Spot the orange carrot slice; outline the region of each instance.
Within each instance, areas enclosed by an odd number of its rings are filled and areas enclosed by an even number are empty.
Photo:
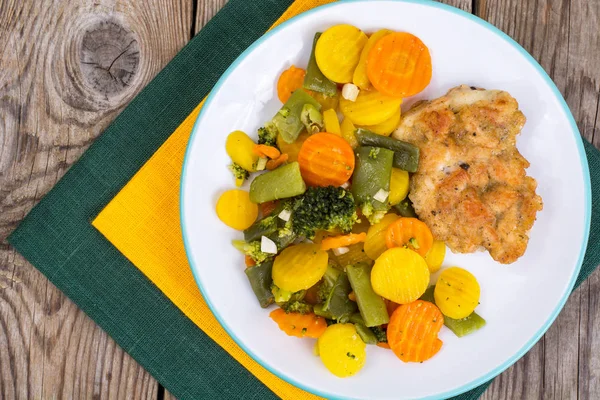
[[[324,318],[317,316],[313,313],[304,314],[291,312],[292,313],[286,313],[283,309],[279,308],[270,313],[270,317],[277,323],[280,329],[290,336],[316,338],[320,337],[325,331],[327,327],[327,324]]]
[[[306,72],[304,69],[298,68],[293,65],[288,69],[281,74],[277,84],[277,89],[279,100],[285,104],[295,90],[302,88]]]
[[[278,204],[278,201],[270,201],[268,202],[262,203],[260,206],[262,217],[264,217],[268,216],[274,211]]]
[[[321,250],[328,250],[337,248],[344,247],[354,244],[364,242],[366,238],[367,234],[365,232],[356,234],[352,233],[347,235],[331,237],[325,238],[321,243]]]
[[[386,243],[388,248],[399,247],[407,247],[413,250],[422,256],[425,257],[433,244],[433,236],[427,225],[423,222],[415,218],[400,218],[388,226],[386,236]]]
[[[350,145],[340,136],[330,133],[318,133],[309,137],[302,146],[298,155],[298,160],[302,176],[307,184],[314,186],[339,186],[347,182],[352,175],[355,165],[355,160],[354,153]]]
[[[266,165],[266,169],[269,170],[273,170],[287,162],[289,158],[288,154],[281,154],[278,158],[269,160]]]
[[[367,72],[369,80],[378,91],[389,96],[398,97],[408,97],[419,93],[430,83],[432,75],[432,62],[429,50],[419,38],[409,33],[402,32],[388,34],[379,40],[369,54],[367,66]]]
[[[271,159],[276,159],[281,155],[280,151],[276,148],[275,147],[262,144],[256,144],[253,149],[254,153],[262,157],[267,157]]]
[[[250,256],[246,255],[245,258],[245,263],[246,267],[250,267],[256,265],[256,263]]]
[[[388,344],[398,358],[405,362],[422,362],[427,360],[434,356],[440,349],[443,343],[438,337],[439,332],[444,323],[444,317],[438,308],[432,303],[420,300],[408,304],[402,305],[395,310],[390,319],[387,329],[387,334]]]

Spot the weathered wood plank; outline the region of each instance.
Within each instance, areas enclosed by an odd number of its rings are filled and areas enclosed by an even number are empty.
[[[600,394],[600,354],[597,349],[600,348],[600,271],[595,271],[587,281],[582,284],[580,300],[579,349],[579,368],[578,395],[580,400],[591,400],[599,398]]]
[[[216,13],[226,4],[228,0],[192,0],[197,3],[196,10],[195,23],[194,27],[195,31],[194,34],[197,34]]]
[[[599,144],[600,137],[593,138],[597,128],[597,117],[600,74],[596,67],[600,56],[600,33],[597,28],[600,6],[598,2],[559,0],[535,0],[531,1],[509,0],[479,0],[477,9],[478,14],[509,34],[536,58],[554,80],[566,99],[577,121],[583,136]],[[494,382],[483,399],[545,398],[578,398],[598,398],[599,361],[592,350],[597,338],[598,309],[590,304],[598,298],[590,298],[590,284],[586,283],[572,295],[561,314],[542,340],[523,358]]]
[[[160,2],[95,1],[74,7],[65,0],[43,5],[33,1],[0,0],[0,81],[0,242],[75,160],[133,96],[176,52],[187,40],[193,28],[195,34],[227,0],[197,0],[195,21],[192,25],[192,1]],[[0,398],[43,397],[57,393],[77,398],[99,393],[102,397],[156,398],[156,383],[69,301],[4,243],[0,243],[0,328],[0,346],[11,350],[0,353]],[[583,135],[599,145],[598,84],[597,66],[600,56],[598,30],[599,2],[559,0],[448,0],[444,2],[469,11],[474,2],[479,15],[489,20],[525,46],[551,75],[571,106]],[[580,399],[600,398],[600,359],[594,350],[598,345],[600,273],[596,273],[577,292],[546,336],[528,355],[496,380],[483,399],[522,398],[575,398],[577,385]],[[84,52],[86,63],[78,68],[78,59],[72,55],[53,68],[57,85],[44,93],[43,80],[32,76],[44,76],[44,62],[54,63],[53,52],[60,54],[66,47],[64,30],[91,25],[93,21],[99,34],[89,33],[88,40],[122,35],[117,53],[110,52],[101,58],[94,52]],[[132,31],[151,40],[129,46]],[[33,28],[43,23],[56,27],[52,32],[36,32]],[[41,35],[24,48],[19,45],[20,36],[31,37]],[[72,12],[74,8],[79,12],[94,10],[102,17],[86,17]],[[87,71],[79,82],[70,82],[70,73]],[[6,68],[7,60],[12,60],[13,68]],[[164,399],[173,398],[165,391]]]
[[[0,349],[0,398],[139,398],[156,399],[158,387],[156,381],[126,354],[81,311],[20,256],[6,244],[5,238],[40,198],[46,193],[133,97],[178,51],[189,39],[192,20],[192,3],[188,0],[163,1],[159,0],[98,0],[70,1],[0,0]]]

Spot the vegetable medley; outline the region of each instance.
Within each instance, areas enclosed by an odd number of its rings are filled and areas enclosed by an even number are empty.
[[[227,136],[226,149],[233,162],[230,167],[238,187],[257,172],[248,191],[236,189],[223,193],[216,206],[218,216],[228,226],[243,231],[244,238],[232,244],[245,255],[247,277],[261,307],[277,306],[269,315],[282,331],[291,336],[318,339],[315,349],[328,369],[337,376],[344,377],[357,373],[365,363],[367,344],[389,349],[403,362],[423,362],[434,356],[444,345],[437,335],[444,325],[461,338],[485,326],[485,320],[474,311],[479,303],[480,287],[475,277],[463,268],[453,267],[442,270],[435,286],[429,286],[431,277],[443,264],[446,248],[444,243],[436,240],[428,226],[417,217],[409,199],[410,177],[419,167],[419,148],[389,137],[400,121],[402,99],[420,92],[429,84],[433,72],[429,49],[415,35],[383,29],[369,36],[354,26],[338,25],[315,35],[312,54],[306,70],[293,66],[282,73],[276,86],[279,99],[284,104],[274,117],[258,130],[258,143],[243,132],[236,131]]]

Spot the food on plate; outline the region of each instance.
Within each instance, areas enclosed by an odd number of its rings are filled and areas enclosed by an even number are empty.
[[[391,176],[390,187],[389,201],[390,205],[394,206],[398,204],[406,198],[408,194],[410,187],[410,177],[408,172],[404,170],[397,168],[392,168],[392,172]]]
[[[339,186],[347,182],[354,172],[355,165],[354,152],[348,143],[342,137],[331,133],[323,132],[311,135],[303,144],[298,155],[298,161],[303,178],[309,185],[316,186]]]
[[[434,240],[431,248],[425,256],[424,258],[429,268],[431,274],[439,271],[443,263],[446,253],[446,244],[442,241],[438,240]]]
[[[340,109],[344,116],[356,125],[373,125],[380,124],[389,119],[399,112],[402,103],[402,99],[397,97],[388,96],[376,91],[361,91],[355,101],[348,100],[342,97],[339,101]]]
[[[387,250],[380,256],[376,260],[371,273],[371,281],[374,291],[384,298],[399,304],[404,304],[409,303],[418,299],[423,295],[429,284],[430,277],[430,273],[426,263],[422,256],[412,250],[402,247],[396,247]]]
[[[352,82],[353,75],[360,58],[362,51],[368,40],[367,35],[359,29],[351,25],[343,24],[328,28],[320,37],[316,45],[315,52],[315,56],[318,67],[323,74],[330,80],[337,83],[348,83]]]
[[[391,213],[386,215],[377,223],[369,227],[364,247],[365,254],[373,260],[377,260],[379,256],[385,252],[388,248],[386,242],[387,228],[400,217],[394,213]]]
[[[368,131],[384,136],[388,136],[392,134],[394,130],[398,127],[401,117],[401,110],[399,107],[397,111],[388,119],[378,124],[374,125],[365,125],[360,127]]]
[[[367,68],[368,58],[371,51],[375,45],[380,39],[389,34],[393,32],[393,31],[386,29],[381,29],[370,36],[361,54],[359,62],[354,72],[353,79],[353,83],[357,86],[362,90],[371,90],[372,86],[367,73]]]
[[[410,303],[400,305],[392,314],[387,330],[387,337],[388,343],[393,352],[403,361],[408,362],[422,362],[427,360],[434,356],[441,349],[443,342],[438,338],[438,334],[444,323],[444,317],[438,308],[432,303],[421,300],[417,300]]]
[[[366,360],[366,345],[359,335],[354,324],[337,324],[329,326],[322,335],[318,338],[318,349],[319,355],[324,364],[330,372],[339,377],[347,377],[355,374],[362,369]]]
[[[320,249],[319,245],[307,243],[301,243],[289,247],[282,251],[275,259],[272,272],[273,282],[279,288],[292,293],[308,289],[320,281],[327,269],[328,263],[328,253]]]
[[[444,241],[454,252],[469,253],[485,247],[496,261],[506,264],[514,262],[525,253],[529,239],[528,232],[532,227],[537,213],[543,207],[541,197],[536,194],[536,181],[525,173],[530,164],[516,149],[516,138],[525,123],[525,117],[518,107],[517,101],[506,92],[495,90],[484,90],[466,86],[460,86],[451,90],[444,96],[428,102],[421,103],[404,114],[399,127],[392,136],[396,139],[412,143],[420,148],[421,154],[418,171],[411,178],[410,198],[418,215],[431,229],[435,238]]]
[[[444,344],[437,336],[444,325],[460,338],[484,328],[486,322],[476,311],[482,291],[476,277],[462,267],[443,268],[447,242],[453,250],[472,251],[479,246],[486,246],[495,259],[511,263],[525,251],[527,235],[542,201],[535,193],[535,181],[524,174],[528,163],[515,149],[515,138],[525,121],[513,98],[505,92],[475,90],[460,86],[441,98],[418,105],[404,114],[401,110],[402,99],[422,91],[432,79],[432,59],[423,41],[408,33],[383,29],[369,36],[352,25],[338,25],[316,35],[307,71],[293,65],[282,72],[277,82],[277,94],[283,104],[275,116],[258,129],[257,142],[240,130],[227,137],[226,150],[232,161],[230,167],[239,188],[250,179],[249,191],[238,189],[225,192],[217,203],[217,215],[227,225],[243,232],[243,240],[233,240],[234,247],[243,254],[247,280],[261,308],[274,307],[269,316],[286,335],[317,340],[316,349],[325,367],[339,378],[357,374],[366,362],[366,344],[390,350],[403,362],[423,362],[436,355]],[[430,287],[431,275],[441,270],[439,277]]]
[[[458,267],[452,267],[443,270],[438,279],[434,292],[435,302],[445,315],[454,319],[460,319],[468,317],[474,310],[479,303],[480,293],[480,287],[478,281],[470,272]]]
[[[313,313],[287,312],[281,308],[277,308],[270,313],[270,317],[276,322],[280,329],[290,336],[313,338],[317,339],[317,338],[321,337],[327,328],[327,324],[325,319],[316,315]]]
[[[422,91],[430,83],[432,76],[432,63],[429,50],[419,38],[407,32],[395,32],[384,36],[376,42],[374,47],[369,54],[367,64],[367,75],[374,87],[383,94],[396,97],[409,97]]]
[[[231,228],[239,230],[243,230],[251,226],[258,216],[258,207],[256,203],[252,202],[248,192],[237,189],[225,191],[219,198],[217,202],[216,209],[217,215],[221,221]]]
[[[388,248],[401,247],[410,249],[425,257],[433,245],[433,235],[425,223],[415,218],[408,218],[404,217],[398,219],[388,226],[386,233],[386,244]]]
[[[306,72],[304,69],[298,68],[293,65],[291,67],[282,73],[278,81],[277,85],[277,89],[278,97],[282,103],[286,103],[294,92],[298,89],[302,87],[305,78]]]

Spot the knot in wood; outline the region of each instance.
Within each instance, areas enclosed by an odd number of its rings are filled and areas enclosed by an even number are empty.
[[[109,98],[122,93],[129,85],[138,70],[140,57],[139,44],[135,33],[125,28],[116,20],[103,20],[95,22],[84,32],[81,44],[80,55],[81,70],[85,83],[90,87]]]

